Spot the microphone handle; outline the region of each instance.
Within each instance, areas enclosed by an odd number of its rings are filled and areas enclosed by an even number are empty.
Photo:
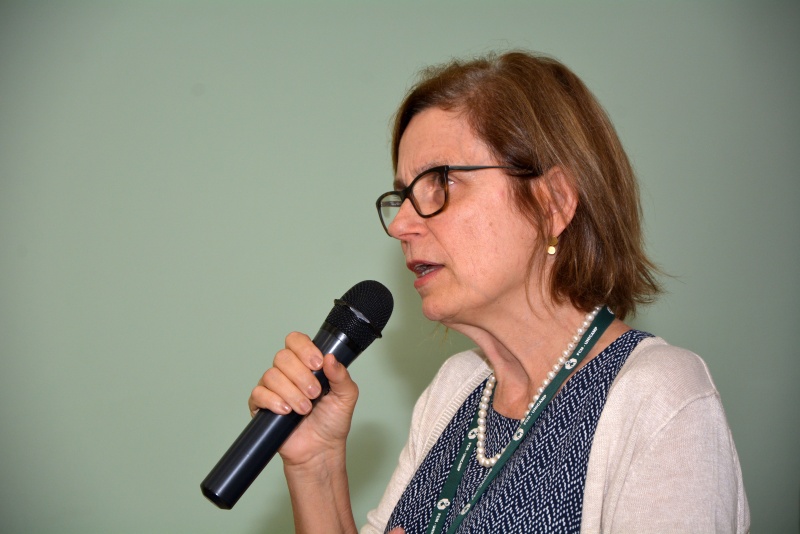
[[[266,466],[289,436],[306,416],[293,412],[283,415],[263,409],[258,411],[231,446],[201,484],[202,493],[212,502],[221,509],[231,509]],[[313,341],[323,354],[332,353],[346,368],[361,352],[354,350],[347,335],[324,322]],[[322,394],[311,402],[315,404],[322,396],[329,392],[330,387],[322,369],[314,372],[322,387]]]

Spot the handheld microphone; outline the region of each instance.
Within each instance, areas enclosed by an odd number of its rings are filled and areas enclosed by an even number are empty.
[[[202,493],[217,506],[222,509],[231,509],[268,463],[305,416],[292,412],[283,416],[262,408],[253,418],[201,484]],[[346,367],[381,334],[393,311],[393,298],[390,291],[377,281],[364,281],[355,285],[339,299],[334,300],[334,306],[324,321],[313,342],[324,355],[331,353]],[[314,372],[322,387],[322,393],[314,402],[330,391],[328,380],[321,369]]]

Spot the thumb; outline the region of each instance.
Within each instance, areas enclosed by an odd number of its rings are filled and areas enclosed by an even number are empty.
[[[323,368],[325,375],[328,379],[330,387],[330,393],[343,400],[355,402],[358,396],[358,389],[356,385],[352,380],[348,371],[331,353],[324,356],[323,364]]]

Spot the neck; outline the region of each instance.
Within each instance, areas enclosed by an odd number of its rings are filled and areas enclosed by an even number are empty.
[[[571,351],[568,347],[585,319],[586,313],[567,304],[530,309],[526,312],[513,314],[492,314],[492,317],[501,317],[500,321],[487,321],[482,324],[448,325],[468,336],[481,348],[494,372],[497,382],[494,392],[493,408],[504,416],[519,419],[525,414],[529,403],[565,350]],[[583,366],[628,328],[619,321],[615,321],[600,339],[584,360]]]

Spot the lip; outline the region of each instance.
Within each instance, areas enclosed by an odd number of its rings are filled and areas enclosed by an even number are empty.
[[[407,262],[407,268],[415,274],[416,278],[414,282],[415,288],[419,289],[430,281],[441,269],[443,265],[422,260],[413,260]]]

